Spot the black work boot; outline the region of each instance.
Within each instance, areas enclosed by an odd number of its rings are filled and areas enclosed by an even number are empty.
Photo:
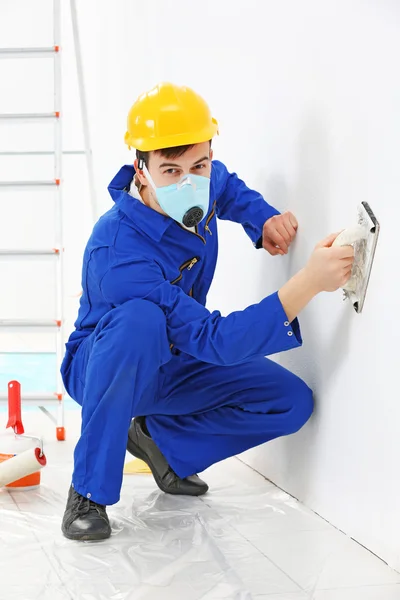
[[[166,493],[178,495],[182,495],[199,496],[205,494],[208,490],[208,485],[199,478],[197,474],[189,476],[183,479],[179,478],[169,465],[166,459],[150,436],[145,424],[145,417],[135,417],[132,422],[129,430],[128,437],[127,450],[134,456],[144,461],[149,467],[159,488]]]
[[[69,492],[67,503],[62,523],[62,532],[67,539],[84,541],[95,540],[101,540],[109,538],[111,534],[111,529],[106,511],[105,506],[96,503],[87,498],[82,496],[76,492],[71,485]]]

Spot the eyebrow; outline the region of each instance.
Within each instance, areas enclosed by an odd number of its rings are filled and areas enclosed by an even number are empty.
[[[196,165],[204,161],[209,160],[209,156],[206,156],[198,160],[193,164]]]
[[[180,167],[180,165],[173,163],[162,163],[159,167],[160,169],[166,167]],[[209,158],[210,157],[206,156],[202,158],[193,163],[193,166],[198,164],[206,160],[209,160]]]

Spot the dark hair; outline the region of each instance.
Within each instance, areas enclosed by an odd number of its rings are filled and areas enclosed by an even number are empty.
[[[185,145],[174,147],[166,148],[152,151],[155,153],[160,153],[164,157],[170,159],[174,159],[180,157],[184,154],[189,150],[194,147],[195,144]],[[139,167],[142,160],[148,168],[148,162],[150,154],[150,151],[144,151],[136,150],[136,157],[139,162]],[[211,139],[209,142],[211,148]]]

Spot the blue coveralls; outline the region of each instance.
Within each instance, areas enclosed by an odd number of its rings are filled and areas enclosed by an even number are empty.
[[[280,436],[296,432],[310,417],[313,407],[312,392],[303,381],[265,356],[299,347],[302,342],[298,321],[289,322],[276,292],[246,309],[222,317],[218,311],[210,313],[205,307],[206,297],[215,271],[218,242],[216,217],[241,223],[256,247],[260,246],[263,225],[267,219],[279,213],[219,161],[212,161],[209,212],[194,233],[143,204],[128,193],[135,173],[133,166],[124,166],[110,184],[109,190],[115,205],[98,220],[85,249],[82,276],[83,292],[74,331],[70,336],[61,370],[66,390],[82,407],[81,436],[75,448],[73,482],[76,491],[100,504],[111,505],[119,501],[128,431],[133,416],[145,416],[149,432],[177,475],[182,477],[201,472],[214,463]]]

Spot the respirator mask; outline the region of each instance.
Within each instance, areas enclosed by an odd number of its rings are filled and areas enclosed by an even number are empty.
[[[178,182],[167,186],[157,187],[154,182],[145,164],[142,162],[142,169],[151,186],[155,192],[157,201],[162,210],[172,218],[185,226],[189,228],[198,225],[203,219],[207,213],[209,208],[210,179],[204,176],[188,174],[183,176]]]

